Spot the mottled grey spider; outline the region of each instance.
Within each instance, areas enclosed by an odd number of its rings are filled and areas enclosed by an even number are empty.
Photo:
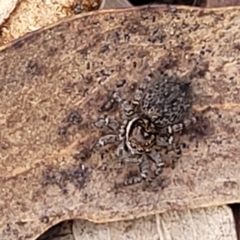
[[[161,172],[164,165],[160,154],[158,150],[161,147],[166,147],[171,145],[178,158],[181,154],[181,150],[178,143],[174,140],[174,133],[181,132],[183,129],[196,122],[196,117],[185,119],[193,103],[193,98],[191,90],[190,83],[185,81],[179,81],[176,76],[170,76],[157,71],[153,74],[150,74],[146,77],[141,85],[135,91],[132,101],[124,100],[116,91],[113,95],[114,100],[118,102],[122,107],[123,112],[122,115],[123,122],[120,126],[115,122],[111,121],[108,117],[99,119],[94,125],[102,128],[105,124],[117,133],[103,136],[95,143],[92,149],[98,149],[108,144],[118,143],[118,147],[116,152],[117,156],[125,163],[132,163],[139,164],[140,170],[140,175],[129,178],[125,181],[125,185],[134,184],[140,182],[144,179],[148,179],[148,175],[150,167],[149,160],[152,160],[156,165],[155,175],[157,176]]]
[[[148,175],[150,169],[149,160],[153,161],[157,167],[155,171],[155,176],[159,175],[164,165],[160,155],[155,148],[155,146],[167,146],[168,144],[164,137],[158,137],[153,123],[146,118],[134,117],[132,119],[123,121],[123,124],[114,130],[120,134],[111,134],[103,136],[94,144],[92,149],[95,150],[100,148],[108,144],[119,143],[116,153],[117,157],[124,163],[138,164],[140,169],[140,175],[129,178],[124,182],[124,185],[129,185],[134,184],[140,182],[144,179],[147,179]],[[103,118],[98,121],[98,127],[101,120],[101,126],[111,124],[108,118]],[[114,123],[115,127],[117,125]],[[151,180],[150,178],[147,180]]]

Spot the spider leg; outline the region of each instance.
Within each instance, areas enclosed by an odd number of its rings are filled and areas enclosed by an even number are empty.
[[[195,117],[191,117],[193,118],[186,119],[182,122],[178,123],[168,127],[168,133],[171,134],[175,133],[180,132],[185,128],[185,129],[189,128],[189,127],[197,122],[197,118]]]
[[[107,116],[102,116],[95,120],[93,120],[87,123],[84,123],[78,126],[79,130],[86,128],[92,128],[101,129],[105,127],[105,126],[112,130],[117,132],[119,127],[119,123],[113,120],[112,120]]]
[[[111,144],[119,142],[119,138],[118,135],[110,134],[108,135],[107,135],[100,137],[94,145],[93,145],[91,149],[94,151],[95,150],[97,150],[109,144]]]
[[[175,165],[178,160],[181,156],[182,154],[181,143],[179,138],[176,139],[176,137],[172,135],[171,135],[168,140],[169,140],[169,146],[171,146],[171,148],[167,151],[173,150],[174,154],[171,158],[172,160],[172,167],[173,169]]]
[[[128,121],[126,120],[125,119],[119,129],[119,136],[122,141],[125,137],[126,129],[126,128],[128,124]]]
[[[137,158],[131,158],[127,159],[127,163],[137,163],[139,164],[140,174],[137,176],[133,176],[128,178],[124,181],[124,185],[126,186],[135,184],[139,183],[143,180],[147,178],[150,168],[150,167],[147,156],[145,155],[141,155],[140,157],[136,159]]]
[[[182,153],[181,146],[181,144],[178,138],[177,142],[176,139],[174,135],[174,133],[176,133],[180,132],[184,129],[190,128],[189,127],[197,122],[197,118],[196,117],[192,117],[192,118],[185,119],[183,122],[172,125],[174,126],[169,126],[167,129],[167,130],[170,135],[168,139],[169,146],[170,145],[171,145],[173,150],[175,154],[174,163],[179,159]]]
[[[157,146],[164,147],[168,148],[169,146],[172,151],[173,149],[174,155],[175,153],[174,162],[175,162],[179,159],[182,153],[181,146],[181,144],[178,138],[176,141],[176,136],[172,135],[168,136],[161,137],[163,136],[157,136]],[[168,150],[169,152],[169,149]]]
[[[169,144],[169,137],[163,136],[165,137],[161,136],[158,135],[156,139],[156,145],[161,147],[165,147],[169,146],[170,142]]]
[[[175,153],[177,159],[181,156],[182,152],[181,147],[181,145],[179,141],[174,141],[172,145],[174,153]]]
[[[135,108],[133,104],[131,102],[124,99],[118,94],[120,93],[115,92],[113,95],[114,100],[120,104],[121,104],[123,111],[126,116],[127,117],[132,116],[134,114],[134,110]]]
[[[150,169],[150,165],[148,161],[148,159],[146,155],[142,155],[140,164],[139,165],[140,170],[140,174],[143,179],[146,179],[148,175]]]
[[[136,89],[133,99],[132,103],[137,106],[138,105],[140,104],[142,98],[145,91],[147,87],[147,82],[142,82],[144,83],[141,83],[139,87]]]
[[[124,158],[122,161],[122,163],[127,164],[140,164],[141,163],[141,159],[134,157],[127,157],[129,158]]]
[[[118,131],[117,130],[119,126],[119,124],[115,121],[111,120],[108,116],[103,116],[105,117],[101,117],[96,120],[91,122],[90,125],[90,126],[94,128],[101,129],[106,126],[110,129],[114,131]]]
[[[177,159],[178,158],[180,157],[182,152],[181,149],[181,145],[179,139],[179,137],[176,141],[176,136],[172,135],[171,136],[170,135],[168,139],[168,143],[172,148],[172,149],[176,155]]]
[[[160,154],[160,153],[154,150],[152,151],[148,154],[148,155],[152,161],[156,164],[156,168],[155,172],[154,172],[157,177],[162,171],[163,166],[164,168],[164,163]]]
[[[126,179],[123,184],[126,186],[137,184],[141,182],[143,180],[141,176],[140,175],[138,176],[133,176]]]

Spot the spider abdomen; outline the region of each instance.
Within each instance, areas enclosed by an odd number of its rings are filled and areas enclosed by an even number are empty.
[[[181,121],[188,113],[193,103],[193,99],[190,84],[189,82],[181,82],[177,80],[173,81],[173,77],[164,76],[160,76],[153,82],[143,95],[140,105],[140,110],[142,114],[148,117],[157,127],[162,128],[175,124]]]

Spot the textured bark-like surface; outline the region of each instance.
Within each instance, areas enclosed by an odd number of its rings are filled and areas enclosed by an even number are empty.
[[[51,226],[66,219],[79,218],[99,222],[105,222],[132,219],[173,210],[188,209],[239,202],[240,198],[240,181],[239,132],[240,94],[239,96],[240,76],[239,38],[240,8],[221,9],[169,8],[163,7],[140,8],[115,11],[111,10],[91,13],[66,20],[40,31],[32,33],[10,44],[0,52],[0,87],[1,91],[0,114],[1,141],[0,176],[0,206],[1,212],[0,239],[34,239]],[[132,95],[132,86],[140,82],[146,75],[158,67],[170,74],[174,74],[178,76],[189,75],[197,98],[194,107],[197,112],[208,106],[213,106],[213,110],[205,114],[206,123],[201,126],[205,136],[196,135],[193,139],[194,131],[185,137],[186,148],[175,169],[164,169],[165,188],[156,184],[145,191],[139,186],[129,188],[115,189],[115,182],[121,181],[128,169],[120,166],[114,156],[114,148],[101,154],[96,153],[83,164],[72,156],[83,147],[89,145],[102,133],[78,128],[79,121],[83,123],[100,116],[99,109],[108,98],[107,90],[101,84],[121,92],[126,98]],[[106,113],[113,118],[120,120],[116,108]]]
[[[53,228],[38,239],[36,240],[107,240],[116,239],[120,240],[129,239],[150,240],[154,239],[175,240],[214,240],[218,239],[223,240],[237,240],[233,217],[231,209],[226,206],[218,206],[220,207],[199,208],[199,209],[180,211],[171,211],[166,213],[149,216],[134,220],[123,221],[110,223],[97,224],[82,220],[76,220],[63,223]]]
[[[120,240],[129,239],[150,240],[154,239],[175,240],[213,240],[217,239],[226,240],[237,240],[233,217],[231,210],[225,206],[223,207],[217,207],[201,208],[193,210],[177,211],[172,211],[162,214],[158,214],[141,218],[136,220],[132,220],[105,224],[95,224],[88,222],[80,221],[74,221],[73,226],[73,234],[75,240],[95,240],[99,239],[106,240],[114,239],[116,237]]]
[[[103,9],[110,9],[123,8],[132,7],[133,5],[127,0],[102,0],[101,3],[100,8]]]
[[[9,1],[4,0],[0,0],[0,25],[8,18],[11,13],[15,8],[18,2],[18,0],[7,0]]]
[[[240,5],[240,1],[238,0],[207,0],[206,7],[212,8],[210,7],[223,7],[234,6],[238,6]]]
[[[49,25],[55,23],[61,19],[74,15],[74,13],[78,13],[90,11],[98,8],[100,4],[100,0],[63,0],[59,1],[51,0],[46,1],[38,0],[23,0],[19,1],[15,0],[0,0],[0,46],[5,44],[12,40],[13,40],[22,36],[25,34]],[[8,19],[4,22],[3,21],[4,19]],[[104,5],[107,6],[107,3]]]

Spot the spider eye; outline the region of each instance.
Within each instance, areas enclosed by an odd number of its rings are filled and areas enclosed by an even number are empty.
[[[144,131],[143,134],[144,137],[149,137],[150,134],[148,132]]]
[[[134,149],[136,149],[136,144],[135,144],[131,142],[130,143],[131,147]]]
[[[140,153],[142,153],[144,151],[143,148],[139,148],[136,150]]]

